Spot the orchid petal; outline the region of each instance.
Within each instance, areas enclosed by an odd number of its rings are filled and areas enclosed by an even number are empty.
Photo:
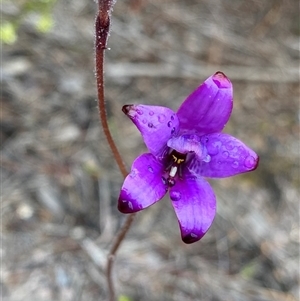
[[[168,147],[175,150],[180,153],[183,154],[191,153],[191,152],[195,153],[199,160],[204,160],[210,159],[208,158],[206,149],[201,142],[201,140],[199,136],[194,134],[184,134],[184,135],[173,137],[167,142]]]
[[[179,123],[177,115],[171,109],[164,107],[159,106],[137,105],[125,105],[122,110],[133,122],[142,134],[145,143],[148,149],[153,155],[158,156],[163,152],[167,142],[173,136],[177,135],[179,128]]]
[[[175,184],[170,190],[170,196],[180,227],[182,240],[187,244],[195,242],[201,239],[209,229],[215,216],[216,210],[216,199],[213,191],[209,183],[200,177],[196,177],[186,172],[185,169],[184,179],[178,179]]]
[[[180,107],[177,113],[180,122],[181,132],[191,131],[200,135],[219,132],[224,128],[231,114],[233,103],[233,96],[232,85],[229,79],[222,72],[218,72],[211,76],[191,94],[187,98]]]
[[[150,153],[146,153],[138,157],[133,163],[130,174],[126,178],[123,184],[119,198],[118,205],[118,209],[123,213],[131,213],[139,211],[153,204],[158,201],[166,194],[167,188],[162,180],[163,165]]]
[[[222,133],[216,133],[214,134],[206,135],[201,138],[202,142],[206,147],[210,158],[210,162],[201,162],[198,160],[193,160],[189,165],[189,169],[195,173],[206,177],[219,178],[227,177],[251,171],[257,168],[259,160],[258,155],[241,141],[230,135]]]

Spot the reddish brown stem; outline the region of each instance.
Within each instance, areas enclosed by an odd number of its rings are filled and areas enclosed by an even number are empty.
[[[120,230],[112,246],[108,256],[108,260],[106,269],[106,273],[109,292],[109,301],[115,301],[114,286],[113,287],[112,274],[112,269],[115,257],[121,243],[125,237],[134,219],[136,214],[134,213],[129,215],[128,215],[126,219],[124,224]]]
[[[110,24],[110,14],[112,10],[113,0],[98,0],[98,11],[95,22],[95,46],[96,68],[96,72],[97,90],[98,98],[99,116],[103,130],[114,157],[123,176],[126,177],[127,171],[120,154],[116,146],[112,137],[108,126],[104,95],[104,52],[106,48]],[[120,230],[112,246],[108,256],[107,267],[106,272],[108,289],[109,301],[115,301],[115,295],[112,277],[112,269],[115,256],[120,246],[134,219],[135,214],[130,214],[127,218],[123,226]]]
[[[99,116],[103,130],[114,157],[123,176],[126,177],[127,171],[120,154],[115,144],[110,132],[108,125],[107,118],[107,114],[105,105],[104,94],[104,52],[106,48],[107,40],[109,29],[110,18],[106,9],[105,12],[107,13],[103,13],[103,10],[99,10],[99,12],[96,17],[95,26],[96,34],[95,45],[96,67],[96,74],[97,88],[98,98]],[[105,0],[101,2],[106,2]]]

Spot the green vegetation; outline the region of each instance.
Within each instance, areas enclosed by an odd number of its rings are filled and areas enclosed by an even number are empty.
[[[12,44],[16,42],[18,36],[17,32],[19,27],[27,21],[33,22],[34,26],[38,32],[45,33],[49,31],[53,26],[53,8],[57,0],[31,0],[27,1],[18,1],[17,5],[15,3],[18,13],[10,15],[4,14],[3,18],[6,21],[2,21],[0,27],[0,39],[2,43],[8,44]],[[2,1],[2,3],[4,6],[6,1]]]

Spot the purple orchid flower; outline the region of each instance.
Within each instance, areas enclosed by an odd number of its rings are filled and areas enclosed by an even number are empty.
[[[125,105],[122,110],[133,122],[141,133],[149,152],[141,155],[134,161],[130,173],[126,178],[122,187],[118,203],[118,209],[123,213],[133,213],[144,209],[162,199],[168,190],[180,227],[182,240],[186,243],[192,243],[201,239],[211,226],[216,212],[216,197],[210,185],[203,177],[219,178],[227,177],[254,170],[258,165],[259,158],[256,153],[239,140],[225,133],[221,133],[231,114],[233,103],[233,94],[231,81],[222,72],[218,72],[210,77],[191,94],[187,98],[176,113],[167,107],[142,105]]]

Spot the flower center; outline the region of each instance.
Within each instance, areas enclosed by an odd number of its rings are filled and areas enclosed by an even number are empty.
[[[162,177],[164,183],[171,187],[175,185],[175,178],[178,172],[179,177],[182,178],[182,170],[184,165],[183,164],[186,160],[186,158],[187,154],[183,154],[176,151],[177,150],[172,150],[170,154],[168,155],[167,160],[166,168],[165,170],[167,174],[166,177]]]

